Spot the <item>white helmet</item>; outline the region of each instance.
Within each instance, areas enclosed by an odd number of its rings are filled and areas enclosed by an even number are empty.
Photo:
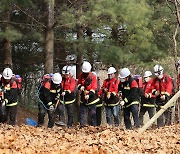
[[[161,75],[163,74],[163,70],[164,70],[162,66],[158,64],[154,66],[154,73],[156,76]]]
[[[70,66],[64,66],[62,70],[62,74],[70,74],[71,68]]]
[[[110,67],[108,70],[108,73],[106,74],[112,74],[116,72],[116,69],[114,67]]]
[[[177,62],[178,67],[180,68],[180,58]]]
[[[121,78],[125,78],[129,76],[130,74],[130,72],[128,68],[123,68],[120,72],[119,78],[120,77]]]
[[[3,75],[4,79],[11,79],[11,78],[13,74],[12,70],[9,68],[5,68],[2,75]]]
[[[177,62],[180,66],[180,58]]]
[[[144,76],[144,78],[152,76],[152,75],[151,71],[145,71]]]
[[[53,83],[56,84],[60,84],[62,80],[61,74],[59,73],[55,73],[52,78]]]
[[[87,73],[89,73],[90,72],[92,67],[90,63],[86,61],[82,64],[82,72]]]

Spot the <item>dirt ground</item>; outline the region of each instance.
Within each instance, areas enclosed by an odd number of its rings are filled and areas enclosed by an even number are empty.
[[[37,112],[34,111],[34,112],[24,108],[22,106],[18,106],[17,117],[17,125],[21,125],[26,123],[26,118],[31,118],[37,121]]]

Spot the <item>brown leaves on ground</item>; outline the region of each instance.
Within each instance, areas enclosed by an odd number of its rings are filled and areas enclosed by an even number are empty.
[[[78,127],[69,129],[67,128],[55,127],[52,129],[42,128],[38,128],[24,125],[18,126],[13,127],[8,125],[0,125],[0,152],[9,154],[14,153],[27,153],[25,154],[40,153],[47,154],[51,153],[78,154],[78,153],[97,154],[106,153],[104,154],[119,153],[126,153],[130,154],[139,153],[155,153],[159,154],[168,153],[180,153],[180,125],[174,125],[153,130],[149,130],[142,134],[139,134],[137,131],[133,130],[128,131],[121,128],[114,128],[106,126],[96,127],[87,127],[80,129]]]

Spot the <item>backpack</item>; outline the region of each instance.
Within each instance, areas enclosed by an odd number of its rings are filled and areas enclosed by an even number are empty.
[[[41,82],[40,83],[39,88],[38,86],[38,90],[36,94],[36,95],[40,102],[44,107],[46,110],[49,110],[44,104],[40,97],[41,93],[42,95],[42,90],[46,82],[50,82],[52,79],[53,74],[51,73],[49,74],[45,74],[43,77]]]
[[[135,79],[138,85],[138,92],[141,97],[143,94],[143,78],[139,75],[134,75],[133,79]]]
[[[22,88],[22,77],[19,75],[13,75],[11,80],[10,85],[12,85],[14,81],[16,82],[18,91],[18,94],[21,94]]]
[[[43,77],[38,89],[39,89],[39,92],[43,86],[44,88],[44,86],[46,82],[50,82],[52,79],[53,74],[51,73],[49,74],[45,74]]]

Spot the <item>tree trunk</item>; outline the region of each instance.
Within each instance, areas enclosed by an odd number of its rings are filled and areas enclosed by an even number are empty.
[[[174,47],[174,55],[175,67],[177,67],[176,65],[177,63],[178,50],[178,46],[176,38],[177,36],[180,24],[180,16],[179,12],[178,1],[176,0],[174,0],[175,12],[176,18],[177,20],[176,27],[175,31],[173,35]],[[175,122],[178,123],[180,122],[180,98],[178,99],[177,100],[175,106]],[[179,74],[179,69],[177,68],[176,71],[177,69],[177,74]],[[177,89],[179,90],[178,86]],[[178,81],[178,78],[177,79]]]
[[[89,61],[92,65],[92,69],[94,72],[94,64],[93,66],[94,60],[93,53],[94,53],[92,45],[92,35],[93,33],[91,28],[87,28],[86,30],[88,31],[86,32],[88,37],[89,37],[89,44],[87,46],[87,54],[88,52]]]
[[[4,67],[8,67],[12,68],[12,56],[11,43],[9,39],[8,38],[4,38],[2,42],[3,42],[3,61]],[[8,29],[9,25],[8,23],[10,22],[10,12],[11,11],[7,10],[4,12],[4,16],[3,14],[4,19],[3,19],[6,24],[5,23],[2,27],[2,29],[5,33]]]
[[[53,73],[53,65],[54,49],[54,31],[53,27],[54,25],[54,1],[56,0],[48,0],[46,1],[47,5],[47,12],[48,12],[46,24],[45,39],[45,73]]]
[[[79,44],[78,49],[77,59],[76,70],[76,76],[78,77],[81,72],[81,67],[83,60],[83,55],[81,51],[82,50]],[[83,37],[83,28],[81,26],[77,26],[77,39],[81,40]]]

